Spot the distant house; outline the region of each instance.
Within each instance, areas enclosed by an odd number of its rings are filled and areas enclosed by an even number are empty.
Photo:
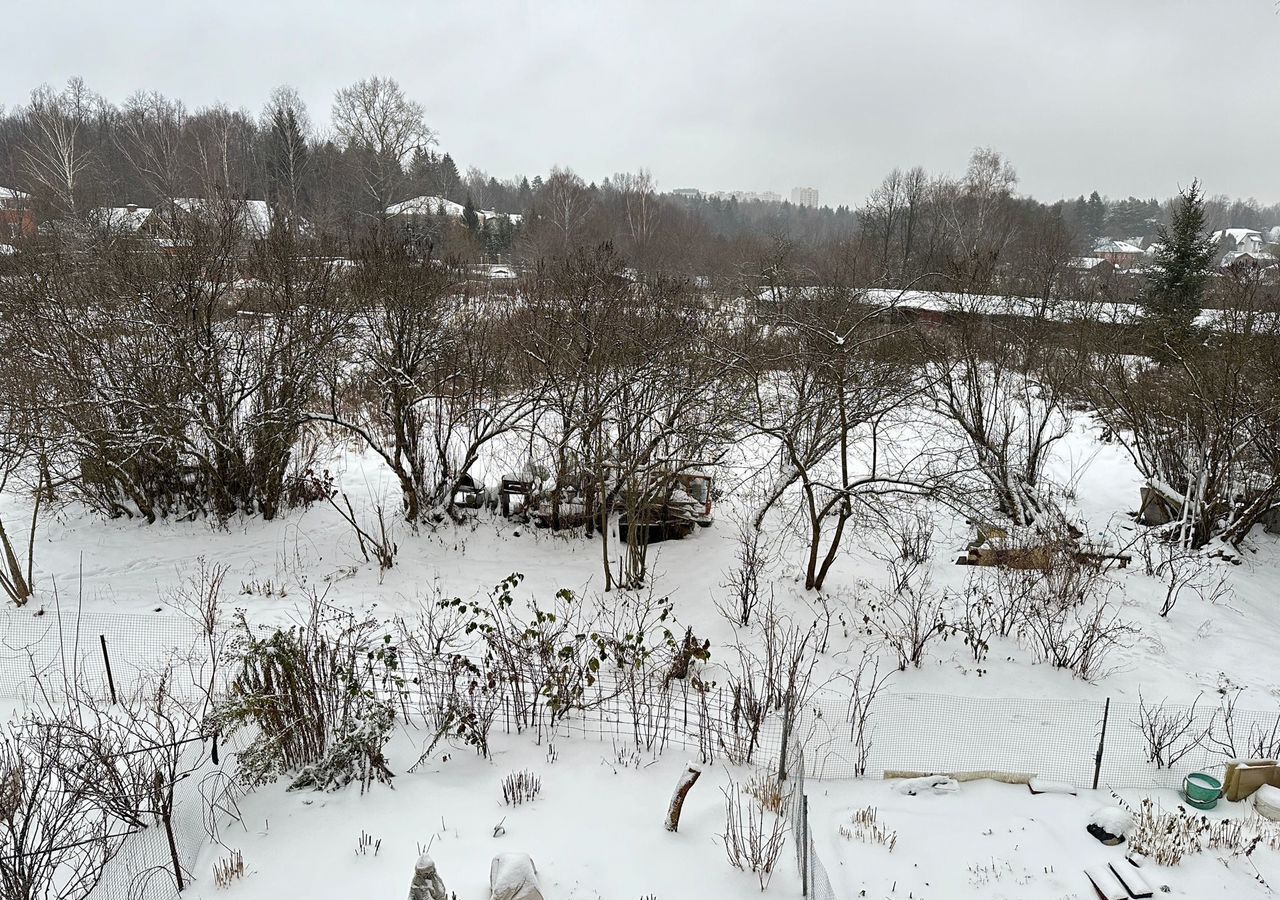
[[[18,238],[33,235],[36,231],[36,222],[30,210],[31,196],[24,192],[8,187],[0,186],[0,243],[6,244]]]
[[[1256,230],[1240,228],[1230,228],[1214,232],[1211,236],[1211,240],[1227,253],[1235,252],[1258,253],[1263,251],[1266,243],[1261,233]]]
[[[1094,247],[1090,257],[1103,259],[1119,269],[1126,269],[1143,261],[1144,254],[1142,249],[1129,242],[1104,238],[1098,241]]]
[[[152,209],[131,204],[121,207],[98,207],[91,211],[89,216],[92,223],[98,227],[121,235],[137,235],[153,213]]]
[[[1280,263],[1271,253],[1264,251],[1253,252],[1249,251],[1232,251],[1225,254],[1220,265],[1222,269],[1231,269],[1238,272],[1256,270],[1273,267]]]
[[[1219,264],[1221,268],[1238,270],[1266,268],[1275,265],[1277,261],[1267,246],[1267,242],[1261,232],[1253,229],[1233,228],[1214,232],[1210,237],[1223,254]]]
[[[466,206],[439,196],[420,196],[402,201],[388,207],[386,212],[389,219],[410,220],[434,216],[441,216],[461,220],[464,216]],[[498,222],[504,218],[514,225],[521,224],[522,215],[501,213],[491,210],[475,210],[475,212],[482,227],[489,229],[496,227]]]
[[[1115,270],[1115,265],[1102,257],[1094,256],[1078,257],[1069,260],[1068,267],[1081,272],[1089,272],[1096,275],[1108,274]]]

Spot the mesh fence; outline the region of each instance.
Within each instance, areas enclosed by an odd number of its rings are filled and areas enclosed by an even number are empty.
[[[763,710],[720,684],[651,672],[603,673],[561,704],[542,685],[499,680],[491,711],[495,731],[611,742],[654,754],[678,749],[705,761],[751,764],[786,776],[790,833],[805,894],[823,900],[835,897],[826,867],[817,851],[806,810],[808,782],[891,775],[895,773],[1001,772],[1034,775],[1083,787],[1122,788],[1177,788],[1189,772],[1206,771],[1221,777],[1229,759],[1274,758],[1280,753],[1280,710],[1236,710],[1227,697],[1188,706],[1145,706],[1128,701],[978,698],[920,694],[880,695],[867,719],[858,723],[851,698],[828,692],[815,698],[789,722],[775,710]],[[209,667],[197,626],[176,617],[96,614],[31,616],[10,610],[0,614],[0,695],[30,700],[37,692],[55,696],[72,688],[106,699],[112,682],[120,693],[151,686],[163,671],[173,693],[200,696]],[[224,746],[220,766],[210,760],[210,743],[192,745],[185,767],[193,773],[175,785],[172,850],[165,829],[154,824],[123,840],[92,900],[171,900],[177,895],[174,850],[179,873],[188,880],[200,851],[216,838],[216,810],[232,808],[239,789],[228,773],[227,757],[249,740],[242,734],[236,745]],[[429,726],[440,717],[450,695],[471,690],[480,661],[432,655],[405,660],[395,689],[407,718]],[[1157,752],[1147,734],[1157,729],[1174,734]]]
[[[812,705],[801,729],[811,778],[883,777],[892,772],[948,773],[992,770],[1038,776],[1090,788],[1096,775],[1099,788],[1179,788],[1186,774],[1197,771],[1220,775],[1232,759],[1274,759],[1280,751],[1280,708],[1268,711],[1237,709],[1227,697],[1189,705],[1049,699],[969,698],[938,695],[892,695],[879,696],[861,740],[845,714],[847,700],[826,697]],[[1172,734],[1167,745],[1157,754],[1148,734],[1161,731]]]
[[[9,607],[0,610],[0,695],[31,702],[41,692],[57,702],[76,689],[100,699],[110,699],[111,684],[123,696],[143,687],[153,688],[159,675],[166,674],[172,694],[190,697],[209,667],[195,622],[174,616],[50,611],[40,615]]]

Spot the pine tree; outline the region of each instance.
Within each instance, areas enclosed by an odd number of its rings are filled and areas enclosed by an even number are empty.
[[[1205,291],[1215,257],[1215,245],[1205,234],[1204,198],[1198,181],[1193,181],[1174,203],[1169,227],[1160,226],[1158,233],[1159,246],[1155,254],[1155,270],[1148,283],[1144,298],[1147,315],[1147,344],[1152,356],[1159,361],[1168,362],[1186,348],[1195,337],[1194,321],[1201,309]]]

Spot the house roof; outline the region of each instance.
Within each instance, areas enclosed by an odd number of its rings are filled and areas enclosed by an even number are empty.
[[[1230,238],[1236,246],[1240,245],[1251,237],[1261,241],[1262,239],[1261,233],[1257,230],[1244,228],[1230,228],[1214,232],[1211,236],[1211,240],[1216,243],[1220,241],[1224,236]]]
[[[443,214],[450,217],[462,218],[465,210],[463,205],[438,196],[420,196],[394,204],[387,208],[387,215],[392,217],[401,216],[422,216]]]
[[[1127,254],[1142,254],[1141,249],[1126,241],[1102,239],[1095,244],[1094,249],[1094,253]]]
[[[10,187],[0,186],[0,200],[6,200],[10,201],[17,200],[30,200],[30,195],[26,193]]]
[[[255,232],[260,236],[264,236],[270,231],[272,220],[272,211],[266,201],[258,199],[227,201],[237,208],[237,214],[246,230]],[[207,210],[216,210],[223,201],[211,200],[204,198],[173,198],[172,203],[177,207],[187,212],[199,214]]]
[[[137,232],[152,212],[152,208],[130,207],[98,207],[93,210],[91,214],[97,225],[125,232]]]
[[[1086,270],[1092,269],[1107,261],[1098,257],[1078,257],[1070,260],[1069,264],[1072,268]]]
[[[388,217],[407,216],[426,216],[442,214],[454,218],[462,218],[467,207],[439,196],[430,196],[424,195],[399,202],[388,207],[387,212]],[[502,213],[492,210],[474,210],[482,223],[505,217],[517,224],[523,219],[521,215]]]

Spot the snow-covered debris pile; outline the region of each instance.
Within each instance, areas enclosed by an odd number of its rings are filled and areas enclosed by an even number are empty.
[[[490,880],[491,900],[543,900],[534,863],[526,853],[504,853],[494,857],[490,869]]]
[[[922,793],[947,794],[959,791],[959,783],[953,778],[946,776],[930,776],[918,778],[906,779],[895,785],[895,789],[900,795],[915,796]]]

